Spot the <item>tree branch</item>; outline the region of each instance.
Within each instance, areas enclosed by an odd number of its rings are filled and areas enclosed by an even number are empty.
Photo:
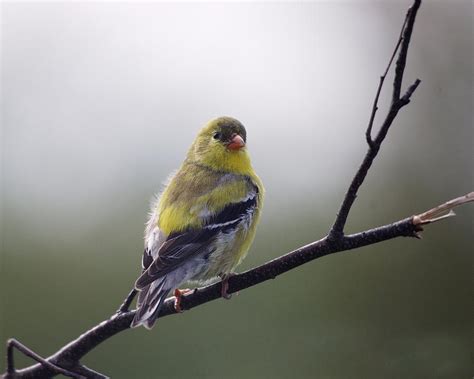
[[[387,66],[383,74],[380,78],[379,84],[377,90],[373,105],[372,110],[370,117],[368,126],[366,132],[366,139],[369,147],[373,148],[374,142],[371,135],[376,113],[378,109],[378,102],[382,87],[383,87],[384,81],[387,75],[395,57],[398,50],[403,39],[403,35],[408,18],[406,17],[401,29],[399,37],[397,43]]]
[[[58,374],[62,374],[66,376],[75,378],[80,379],[84,379],[85,377],[62,368],[45,359],[18,341],[14,339],[9,339],[7,342],[7,374],[11,375],[15,373],[13,354],[13,349],[15,348],[27,356],[38,362],[43,366],[47,368],[51,371]]]
[[[230,277],[228,283],[228,293],[234,293],[276,277],[310,261],[333,253],[350,250],[399,237],[419,237],[424,225],[435,222],[454,215],[452,208],[474,200],[474,192],[447,202],[420,214],[386,225],[351,235],[344,236],[344,227],[350,210],[357,195],[358,190],[365,178],[393,121],[402,107],[409,103],[410,99],[420,82],[418,79],[408,88],[404,95],[400,97],[402,83],[408,49],[420,0],[414,0],[413,6],[408,10],[399,39],[388,65],[380,80],[366,133],[369,148],[362,163],[353,179],[342,203],[333,226],[326,237],[295,250],[244,273]],[[137,291],[132,290],[118,310],[113,316],[90,329],[49,357],[45,359],[15,340],[8,340],[7,345],[7,371],[2,378],[49,378],[61,373],[76,378],[105,378],[107,377],[80,364],[80,360],[88,353],[103,342],[114,335],[130,328],[130,324],[135,314],[135,310],[129,311],[129,307]],[[396,64],[391,105],[375,139],[371,136],[379,97],[385,78],[398,51],[399,55]],[[216,283],[196,290],[182,297],[181,306],[182,310],[188,310],[221,297],[221,283]],[[20,370],[14,369],[13,348],[16,348],[39,363]],[[174,297],[166,300],[160,311],[159,318],[175,314]]]
[[[337,241],[332,241],[327,237],[309,244],[243,273],[233,276],[229,280],[229,293],[234,293],[256,285],[280,275],[313,260],[338,252],[354,249],[399,237],[414,237],[419,238],[423,225],[441,220],[446,217],[439,217],[440,212],[452,215],[452,208],[474,200],[474,191],[464,196],[447,202],[425,212],[396,222],[359,233],[346,236]],[[135,314],[135,310],[122,313],[118,313],[89,330],[51,356],[46,360],[51,364],[72,370],[78,365],[81,358],[103,342],[114,335],[130,328],[130,324]],[[219,282],[199,289],[182,297],[181,306],[182,310],[188,310],[221,297],[221,283]],[[57,375],[56,371],[45,365],[38,363],[38,364],[5,375],[4,378],[47,378]],[[177,313],[174,307],[174,297],[170,297],[165,302],[159,314],[159,318]],[[86,376],[90,378],[103,378],[103,376]],[[76,371],[83,374],[85,371]]]
[[[397,44],[386,69],[380,80],[366,133],[366,138],[369,148],[363,161],[353,179],[350,185],[338,212],[334,223],[329,233],[328,238],[332,240],[340,239],[344,234],[344,229],[349,212],[357,196],[358,190],[364,181],[371,166],[378,153],[382,143],[386,136],[395,118],[402,107],[409,103],[410,98],[420,83],[419,78],[411,85],[403,97],[400,99],[400,93],[406,62],[409,45],[417,12],[421,4],[421,0],[415,0],[412,6],[408,11]],[[378,108],[378,99],[386,76],[394,58],[399,48],[400,50],[396,64],[395,75],[393,86],[392,101],[385,119],[375,139],[372,139],[371,134],[376,112]]]

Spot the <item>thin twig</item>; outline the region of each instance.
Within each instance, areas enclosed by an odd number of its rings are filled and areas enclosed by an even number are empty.
[[[470,192],[470,193],[447,202],[440,205],[421,214],[414,216],[414,225],[424,225],[439,221],[440,220],[449,217],[455,216],[455,213],[451,210],[454,208],[469,202],[474,202],[474,192]]]
[[[404,95],[399,101],[401,107],[402,107],[408,104],[410,101],[412,95],[421,82],[419,79],[416,79],[414,83],[411,85],[409,87]]]
[[[413,4],[409,9],[406,16],[406,25],[403,30],[402,42],[400,51],[395,67],[395,76],[393,86],[392,103],[395,103],[399,100],[400,96],[404,73],[408,52],[408,50],[412,34],[417,12],[421,4],[421,0],[415,0]]]
[[[344,229],[349,212],[357,196],[358,190],[367,176],[368,171],[377,155],[382,143],[386,136],[388,131],[400,109],[409,102],[411,96],[419,84],[419,79],[409,88],[402,101],[399,96],[405,68],[408,49],[411,38],[413,27],[420,4],[422,0],[415,0],[411,8],[408,10],[401,33],[402,37],[398,41],[394,53],[399,52],[396,64],[394,83],[393,87],[392,102],[385,119],[375,139],[371,138],[373,120],[377,107],[378,97],[384,81],[384,76],[381,78],[368,127],[366,133],[366,139],[369,144],[369,148],[360,167],[352,180],[341,205],[333,225],[329,233],[329,239],[333,241],[342,238],[344,234]],[[394,56],[393,54],[386,69],[388,69],[391,65]]]
[[[402,26],[398,40],[391,57],[386,68],[384,72],[380,77],[380,78],[370,117],[370,118],[366,132],[366,139],[368,144],[372,149],[374,142],[371,135],[376,113],[378,109],[378,102],[383,85],[386,77],[395,57],[398,50],[403,39],[403,33],[405,29],[407,23],[408,17],[408,13]]]
[[[137,291],[134,287],[129,293],[117,311],[117,313],[123,313],[128,311],[132,302],[137,294]]]
[[[7,342],[7,373],[6,378],[18,376],[14,366],[14,362],[13,353],[15,348],[22,353],[27,356],[40,363],[44,367],[57,374],[62,374],[69,377],[81,379],[86,379],[86,377],[70,371],[56,365],[45,359],[26,346],[21,343],[15,339],[9,339]]]
[[[80,374],[86,378],[89,379],[108,379],[109,377],[102,374],[83,365],[79,365],[74,367],[74,371]]]

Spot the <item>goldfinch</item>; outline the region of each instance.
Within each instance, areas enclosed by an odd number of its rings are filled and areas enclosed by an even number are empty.
[[[176,298],[175,307],[180,310],[179,302],[181,293],[177,288],[183,283],[190,282],[202,283],[219,276],[222,280],[222,296],[227,297],[227,279],[246,255],[254,238],[263,203],[264,189],[261,181],[252,168],[246,144],[246,130],[238,120],[228,117],[221,117],[207,123],[198,134],[179,170],[174,174],[151,211],[145,232],[145,248],[142,260],[142,275],[136,280],[135,287],[139,292],[136,311],[131,327],[142,325],[149,329],[153,326],[163,303],[170,291],[174,289]]]

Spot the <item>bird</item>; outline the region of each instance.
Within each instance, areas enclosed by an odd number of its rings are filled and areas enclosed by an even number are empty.
[[[204,284],[222,278],[222,296],[229,299],[228,280],[246,255],[254,239],[264,200],[264,188],[262,182],[253,169],[248,151],[246,130],[242,123],[234,118],[225,116],[211,120],[201,129],[188,151],[185,159],[178,170],[171,178],[152,206],[145,232],[145,246],[142,258],[142,271],[135,283],[135,288],[138,292],[137,309],[130,327],[136,327],[142,325],[149,330],[153,327],[163,304],[170,291],[174,290],[176,311],[181,312],[181,296],[186,292],[178,288],[184,283]]]

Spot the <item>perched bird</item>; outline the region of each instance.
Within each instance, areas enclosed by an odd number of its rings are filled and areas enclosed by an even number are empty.
[[[264,193],[264,189],[261,181],[252,168],[246,145],[246,130],[238,120],[228,117],[221,117],[207,123],[197,136],[179,170],[174,174],[152,209],[145,233],[145,248],[142,261],[143,274],[136,280],[135,287],[139,292],[137,304],[137,311],[131,326],[143,325],[149,329],[154,325],[161,306],[171,290],[175,289],[175,308],[179,311],[182,291],[177,290],[179,286],[187,281],[201,283],[219,276],[222,280],[222,296],[228,297],[227,291],[228,287],[227,281],[233,270],[246,255],[254,238],[261,211]]]

